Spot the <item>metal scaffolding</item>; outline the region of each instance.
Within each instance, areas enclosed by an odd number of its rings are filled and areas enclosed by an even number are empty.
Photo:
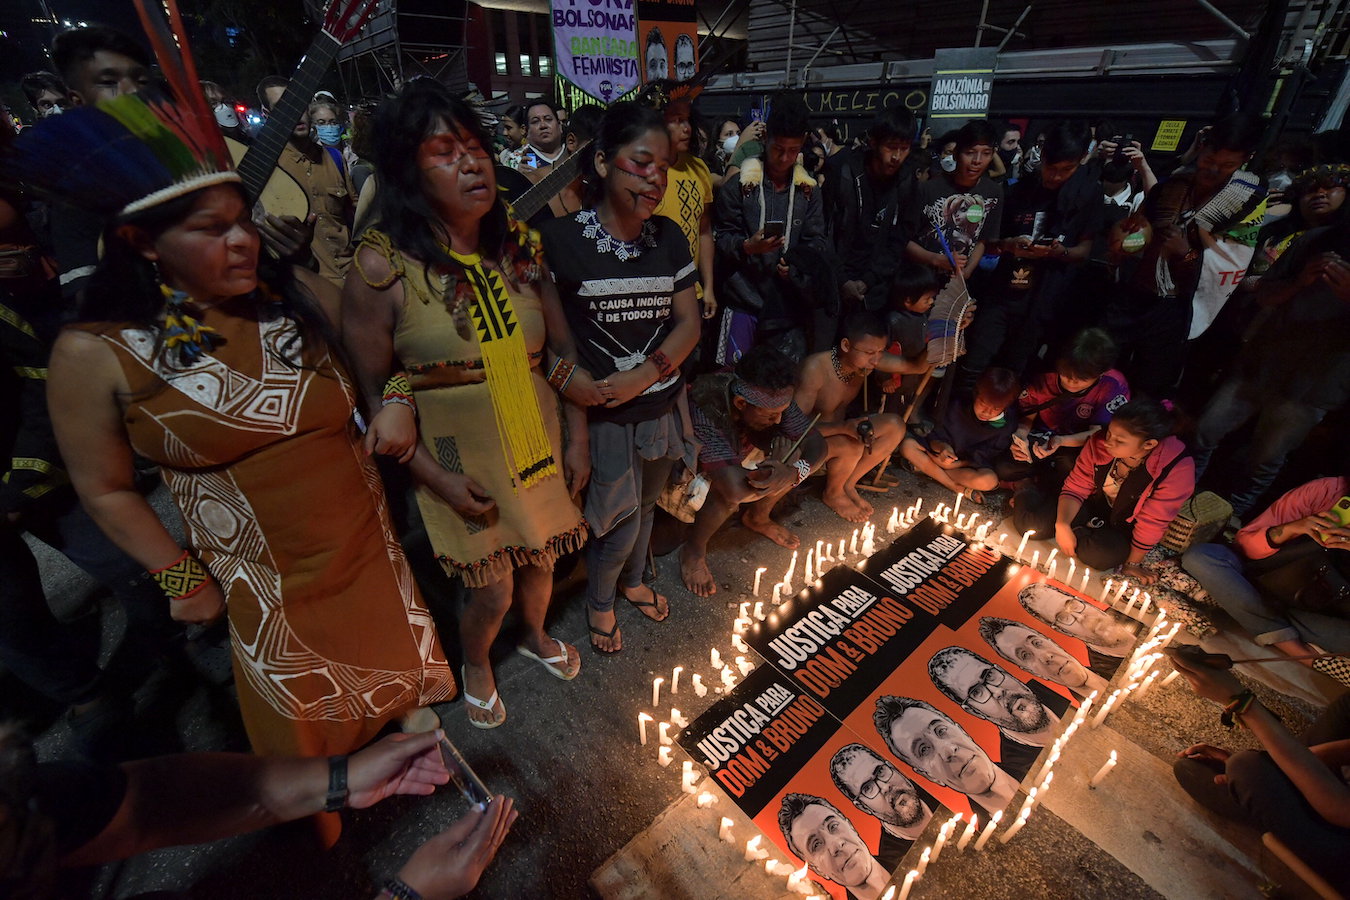
[[[467,3],[459,0],[380,0],[375,13],[357,38],[343,47],[337,55],[338,69],[346,96],[376,98],[395,90],[414,77],[430,77],[459,92],[468,89],[466,31]]]

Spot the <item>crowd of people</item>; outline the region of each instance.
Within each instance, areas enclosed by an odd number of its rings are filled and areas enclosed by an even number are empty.
[[[849,523],[874,515],[867,493],[895,486],[903,466],[1047,539],[1087,566],[1153,584],[1160,540],[1220,450],[1242,459],[1211,480],[1242,518],[1257,511],[1291,453],[1350,398],[1350,235],[1342,211],[1350,169],[1316,143],[1290,140],[1260,159],[1261,122],[1240,112],[1214,120],[1177,159],[1151,156],[1106,120],[1050,122],[1033,135],[978,119],[935,138],[903,106],[880,109],[862,137],[848,142],[835,123],[816,127],[800,94],[781,93],[745,121],[701,117],[689,85],[653,81],[633,100],[563,111],[542,98],[497,117],[427,78],[353,111],[324,91],[305,105],[274,165],[299,188],[300,209],[259,209],[245,191],[225,139],[253,140],[216,83],[199,81],[185,58],[151,58],[133,38],[96,26],[59,35],[54,67],[22,82],[41,124],[4,137],[0,202],[0,346],[17,385],[6,411],[0,664],[63,707],[87,750],[108,755],[136,681],[182,625],[226,622],[240,708],[255,753],[345,760],[394,723],[415,734],[440,727],[433,705],[462,692],[470,724],[486,730],[509,720],[489,653],[512,607],[520,621],[518,652],[566,682],[579,676],[584,656],[545,628],[558,567],[583,565],[591,649],[606,655],[624,651],[621,613],[662,621],[672,613],[650,563],[658,518],[679,533],[681,579],[696,596],[718,592],[707,546],[732,515],[762,538],[792,549],[800,538],[774,517],[816,476],[822,502]],[[1237,545],[1193,547],[1182,563],[1257,639],[1350,684],[1344,549],[1350,548],[1347,471],[1294,490],[1239,533]],[[131,621],[122,647],[106,667],[49,609],[24,532],[55,547],[116,593]],[[457,650],[447,654],[425,599],[443,591],[410,566],[400,537],[422,531],[442,575],[464,585]],[[181,545],[144,496],[158,472],[188,530]],[[499,801],[473,832],[494,849],[512,816]],[[281,105],[288,80],[272,76],[256,87],[264,113]],[[330,842],[340,826],[331,801],[319,827]]]

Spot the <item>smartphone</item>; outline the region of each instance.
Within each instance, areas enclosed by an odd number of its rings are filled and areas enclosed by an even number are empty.
[[[1033,246],[1052,246],[1056,240],[1052,237],[1045,236],[1033,239]]]
[[[1115,135],[1110,139],[1116,146],[1113,156],[1113,162],[1123,162],[1126,158],[1124,151],[1126,144],[1130,139],[1128,136]]]
[[[769,221],[764,224],[763,233],[764,238],[780,238],[784,236],[785,232],[785,221]]]
[[[1350,496],[1344,496],[1329,510],[1328,514],[1337,520],[1338,524],[1343,527],[1350,526]]]
[[[480,811],[485,811],[492,798],[492,794],[485,784],[470,767],[456,747],[446,738],[442,738],[439,742],[442,759],[450,775],[451,780],[473,807]]]

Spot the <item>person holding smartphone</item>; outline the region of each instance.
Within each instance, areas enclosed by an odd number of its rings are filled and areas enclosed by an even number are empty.
[[[1350,575],[1350,529],[1331,512],[1350,492],[1350,471],[1340,476],[1315,479],[1288,491],[1238,533],[1232,547],[1214,543],[1195,545],[1182,557],[1182,567],[1197,579],[1214,601],[1223,607],[1261,645],[1273,648],[1346,685],[1350,685],[1350,623],[1343,608],[1318,610],[1301,608],[1298,582],[1314,580],[1319,565],[1308,566],[1309,555],[1321,557],[1336,570]],[[1288,583],[1280,598],[1261,591],[1251,579],[1267,577],[1285,566],[1292,579],[1270,579],[1270,584]],[[1347,655],[1307,658],[1327,652]],[[1306,579],[1297,575],[1303,569]]]

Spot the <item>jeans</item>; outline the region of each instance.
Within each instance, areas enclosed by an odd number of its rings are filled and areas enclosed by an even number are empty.
[[[663,458],[654,460],[643,460],[634,470],[640,496],[640,506],[602,535],[592,535],[587,547],[587,602],[597,612],[607,612],[613,609],[617,588],[636,588],[642,583],[654,520],[655,506],[670,476],[675,460]]]
[[[1289,453],[1296,449],[1326,414],[1326,410],[1300,402],[1278,398],[1259,398],[1252,386],[1239,379],[1232,379],[1221,386],[1205,408],[1197,424],[1193,452],[1197,482],[1205,470],[1214,451],[1225,438],[1253,417],[1257,416],[1256,426],[1240,482],[1234,486],[1230,498],[1235,516],[1243,517],[1252,508],[1280,472]]]
[[[70,561],[112,591],[123,604],[127,618],[125,636],[103,673],[97,665],[98,642],[82,639],[72,627],[59,621],[48,607],[37,563],[18,526],[0,525],[0,662],[22,681],[49,698],[68,705],[89,702],[110,686],[129,692],[145,677],[179,630],[170,617],[167,599],[143,568],[109,541],[72,495],[50,499],[23,519],[20,527],[66,556]]]
[[[1209,594],[1252,636],[1256,643],[1264,646],[1284,641],[1297,640],[1314,643],[1331,652],[1350,653],[1350,620],[1302,610],[1279,611],[1270,606],[1244,574],[1242,560],[1231,548],[1216,544],[1200,544],[1189,549],[1182,558],[1182,567],[1197,579]]]
[[[1271,831],[1297,853],[1299,857],[1344,892],[1350,885],[1350,869],[1345,864],[1346,851],[1350,844],[1350,829],[1331,825],[1316,812],[1289,778],[1265,751],[1244,750],[1234,753],[1223,763],[1183,758],[1174,763],[1174,773],[1181,786],[1199,803],[1221,817],[1231,821],[1244,822],[1264,832]],[[1347,718],[1350,714],[1350,697],[1350,693],[1342,695],[1328,707],[1301,740],[1307,744],[1350,738]],[[1227,786],[1214,785],[1214,775],[1227,774]]]

